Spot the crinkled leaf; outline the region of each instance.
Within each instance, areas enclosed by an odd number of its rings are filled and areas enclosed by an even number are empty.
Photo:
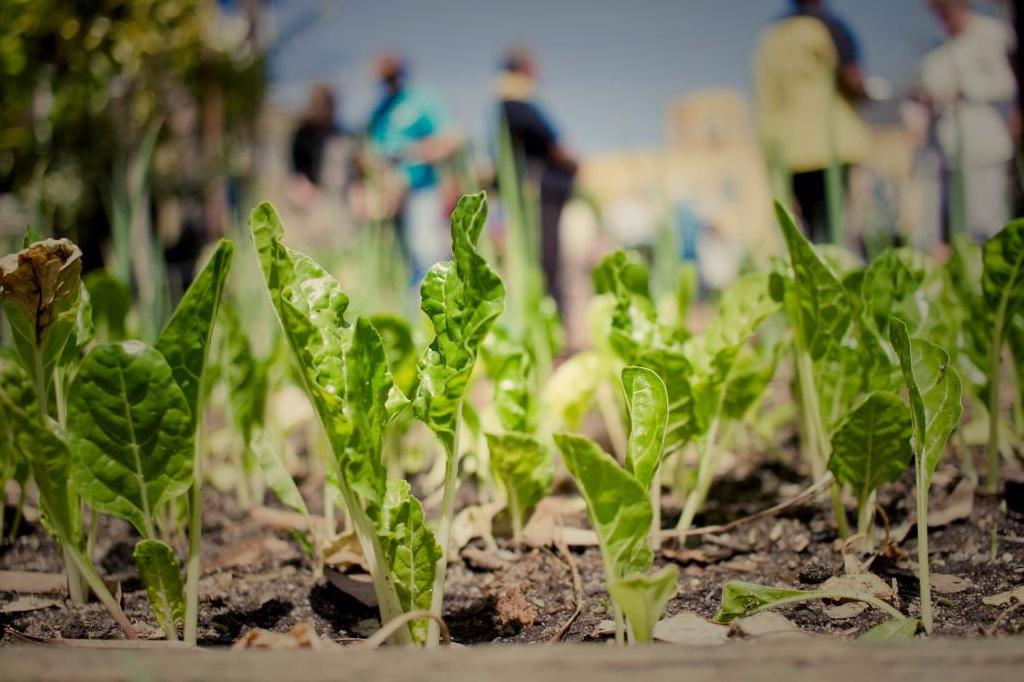
[[[501,481],[508,495],[510,509],[520,529],[528,519],[535,505],[550,491],[553,479],[553,468],[550,455],[545,447],[533,437],[523,433],[508,433],[503,435],[493,434],[486,434],[492,468],[497,479]]]
[[[418,368],[420,381],[413,404],[414,414],[437,434],[450,457],[458,455],[454,451],[460,406],[481,344],[504,307],[505,289],[502,281],[477,250],[476,243],[486,222],[487,206],[485,195],[481,193],[461,197],[451,217],[453,260],[435,264],[428,272],[421,287],[421,308],[433,325],[435,337],[419,359]]]
[[[1024,219],[1018,219],[1011,222],[1002,230],[985,242],[982,257],[983,261],[982,292],[995,328],[1004,332],[1009,319],[1024,308]],[[1003,339],[996,339],[998,344]]]
[[[534,400],[533,375],[534,368],[532,359],[524,344],[514,342],[509,331],[501,326],[496,326],[484,344],[482,356],[486,370],[494,386],[494,398],[496,411],[503,427],[506,431],[532,433],[536,426],[536,401]]]
[[[656,472],[662,461],[668,414],[668,397],[664,382],[653,370],[640,367],[628,367],[622,370],[621,378],[629,422],[629,433],[626,452],[625,465],[645,490],[650,488]]]
[[[924,265],[916,260],[913,253],[903,249],[888,248],[865,269],[860,289],[865,314],[875,330],[883,339],[889,335],[889,318],[898,311],[903,320],[917,326],[918,316],[915,307],[911,305],[914,292],[918,290],[924,278]]]
[[[387,353],[390,370],[392,374],[395,386],[406,396],[412,395],[416,387],[417,375],[416,362],[417,364],[416,350],[411,327],[407,321],[396,315],[384,313],[371,315],[370,320],[381,336]]]
[[[184,625],[185,615],[185,601],[179,562],[172,548],[160,540],[152,539],[143,539],[136,544],[133,555],[141,579],[145,587],[153,614],[158,623],[165,629]]]
[[[232,417],[246,444],[251,443],[253,431],[263,424],[268,387],[267,366],[263,363],[257,361],[253,354],[249,341],[248,335],[239,320],[234,308],[225,301],[220,308],[220,322],[223,332],[221,336],[225,351],[226,377]]]
[[[198,418],[201,383],[221,299],[233,255],[234,247],[230,241],[221,240],[211,257],[187,290],[157,341],[156,348],[166,359],[189,407],[191,431],[195,430]]]
[[[606,563],[605,571],[612,578],[621,578],[632,573],[643,573],[651,566],[653,556],[647,542],[653,516],[648,493],[629,472],[624,469],[609,455],[588,439],[570,434],[555,434],[555,441],[561,452],[567,468],[574,478],[587,505],[590,520],[599,538]]]
[[[403,480],[389,480],[379,523],[381,537],[391,581],[394,585],[403,611],[429,610],[436,567],[441,557],[441,549],[425,521],[420,503],[411,495],[409,484]],[[417,643],[426,641],[428,625],[426,619],[410,622],[410,630]]]
[[[325,270],[305,255],[287,248],[283,245],[283,226],[272,204],[262,203],[253,210],[250,220],[250,229],[268,291],[283,331],[294,354],[306,388],[348,485],[374,506],[379,506],[384,493],[385,482],[378,449],[369,452],[349,444],[354,440],[364,445],[373,441],[375,429],[371,426],[371,433],[355,435],[357,429],[353,419],[367,410],[386,402],[387,389],[381,402],[381,384],[362,383],[376,377],[382,382],[387,369],[386,358],[379,336],[367,322],[363,326],[359,351],[362,362],[383,358],[384,366],[360,366],[348,357],[353,333],[345,318],[348,300],[335,279]],[[358,405],[350,405],[349,389],[355,387],[360,395]]]
[[[894,618],[875,625],[856,639],[863,641],[908,641],[913,639],[918,629],[920,621],[914,618]]]
[[[851,306],[842,283],[796,226],[790,214],[780,203],[776,202],[776,214],[786,242],[794,275],[793,282],[796,319],[792,320],[802,344],[815,360],[828,354],[842,339],[851,322]]]
[[[788,588],[777,588],[741,581],[730,581],[723,586],[722,593],[722,600],[720,608],[712,618],[713,622],[728,623],[738,618],[749,616],[761,610],[772,606],[781,601],[805,595],[805,591]]]
[[[877,391],[870,394],[844,419],[832,436],[832,454],[827,465],[838,480],[851,486],[860,504],[864,504],[872,492],[882,485],[896,481],[906,468],[913,454],[911,449],[912,421],[909,407],[894,393]]]
[[[671,564],[650,575],[630,575],[608,583],[608,592],[628,620],[634,641],[639,642],[651,642],[655,624],[659,621],[669,600],[673,598],[677,591],[678,568]]]
[[[74,479],[81,496],[97,509],[130,520],[144,537],[153,536],[153,515],[163,502],[186,491],[192,482],[193,454],[189,406],[164,357],[156,350],[139,341],[95,346],[83,360],[69,390],[68,405],[68,425]]]
[[[950,435],[959,422],[963,408],[961,400],[961,385],[959,376],[950,363],[949,354],[940,346],[921,339],[910,339],[906,326],[902,320],[894,317],[890,322],[890,338],[901,365],[908,392],[914,431],[915,446],[923,456],[929,482],[937,466]]]

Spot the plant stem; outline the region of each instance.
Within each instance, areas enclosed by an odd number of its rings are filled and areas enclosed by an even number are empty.
[[[69,542],[62,542],[62,551],[67,583],[69,594],[72,604],[79,606],[84,605],[87,600],[87,593],[83,588],[83,578],[74,561],[73,557],[75,550],[71,547]]]
[[[445,474],[438,539],[441,549],[441,554],[436,567],[431,598],[431,611],[438,617],[443,619],[443,600],[452,522],[454,515],[455,495],[458,483],[458,467],[460,434],[462,418],[462,401],[458,406],[453,446],[451,451],[446,453]],[[436,647],[439,642],[440,631],[436,621],[432,620],[428,623],[427,647]]]
[[[189,508],[189,549],[186,576],[185,596],[186,604],[184,631],[184,641],[190,646],[197,646],[198,624],[198,598],[201,569],[202,503],[201,495],[202,479],[201,437],[203,422],[202,410],[199,410],[194,438],[193,469],[193,483],[190,489]]]
[[[661,545],[661,465],[659,464],[655,469],[651,485],[650,493],[652,513],[652,519],[651,530],[649,534],[649,545],[652,550],[656,552],[660,549]]]
[[[860,536],[860,547],[863,552],[868,553],[873,549],[873,543],[872,530],[876,497],[874,491],[863,501],[858,510],[858,524],[857,529]]]
[[[628,438],[622,426],[621,420],[609,382],[602,381],[597,388],[596,397],[599,411],[617,460],[620,462],[624,461]]]
[[[98,598],[121,628],[127,639],[139,639],[136,631],[92,565],[82,553],[73,549],[65,553],[66,559],[70,559],[71,564],[75,565],[81,575],[92,591]]]
[[[513,538],[513,544],[517,552],[521,549],[522,543],[522,535],[523,523],[522,514],[517,493],[509,487],[509,510],[510,514]]]
[[[930,581],[930,571],[928,547],[928,490],[930,486],[921,451],[922,444],[918,443],[915,449],[916,484],[917,534],[917,551],[921,613],[922,622],[926,632],[931,635],[933,628],[932,603]]]
[[[1003,325],[1001,321],[997,321],[993,336],[989,357],[988,377],[989,381],[988,407],[989,417],[989,435],[987,447],[987,465],[986,490],[991,493],[995,493],[998,487],[999,477],[999,392],[1003,330]]]
[[[615,635],[616,643],[620,645],[625,644],[625,620],[621,609],[617,603],[616,604],[613,599],[613,612],[615,624]]]
[[[713,478],[714,469],[715,451],[714,445],[720,423],[720,417],[717,413],[711,423],[699,458],[696,485],[687,496],[681,516],[676,529],[680,536],[684,535],[690,528],[697,512],[703,504]]]

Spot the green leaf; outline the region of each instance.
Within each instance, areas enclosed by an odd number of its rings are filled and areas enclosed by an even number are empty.
[[[629,422],[629,433],[626,452],[625,465],[645,490],[649,490],[662,460],[668,415],[668,397],[664,382],[654,371],[640,367],[628,367],[622,370],[621,378]]]
[[[1004,331],[1009,319],[1024,307],[1024,219],[1019,219],[1011,222],[1002,230],[985,243],[982,256],[983,261],[982,290],[984,298],[996,329]]]
[[[832,453],[827,466],[840,482],[848,484],[852,487],[860,505],[864,505],[870,494],[882,485],[897,480],[906,468],[913,453],[911,448],[912,422],[910,410],[896,394],[878,391],[870,394],[845,418],[832,436]]]
[[[795,589],[770,587],[742,581],[730,581],[723,587],[721,605],[717,613],[712,617],[712,621],[720,623],[729,623],[738,618],[749,616],[761,610],[772,606],[784,600],[806,596],[805,591]]]
[[[441,557],[441,549],[425,521],[420,503],[411,494],[408,482],[401,480],[389,480],[380,520],[381,536],[391,580],[395,587],[403,611],[430,610],[433,584],[437,564]],[[410,622],[410,630],[416,642],[426,642],[428,625],[425,619]]]
[[[143,539],[136,544],[133,555],[142,581],[145,587],[153,614],[159,625],[169,632],[173,632],[178,626],[183,626],[185,618],[185,601],[179,562],[172,548],[160,540],[152,539]]]
[[[254,357],[247,334],[239,320],[233,307],[224,300],[220,309],[221,338],[226,352],[226,377],[232,417],[236,427],[241,433],[246,444],[251,444],[253,431],[263,424],[268,386],[267,367]]]
[[[129,520],[144,537],[154,537],[153,516],[163,502],[186,491],[192,482],[193,454],[189,406],[164,357],[154,349],[136,340],[96,346],[82,361],[68,393],[68,424],[74,480],[82,497],[98,510]]]
[[[556,368],[544,386],[541,395],[542,401],[555,422],[565,428],[575,430],[579,428],[586,413],[592,406],[596,390],[601,383],[612,375],[612,364],[606,354],[590,351],[581,351],[571,356]]]
[[[381,336],[387,353],[390,370],[396,387],[401,390],[405,396],[412,395],[416,387],[417,375],[416,362],[417,364],[416,350],[411,327],[407,321],[396,315],[383,313],[370,316],[370,320]]]
[[[778,359],[778,346],[771,350],[743,346],[735,357],[730,371],[723,398],[722,409],[723,416],[738,420],[743,418],[755,403],[764,397],[774,376]]]
[[[525,346],[512,340],[510,332],[502,326],[495,326],[484,345],[482,355],[487,372],[494,385],[494,394],[495,406],[500,422],[506,431],[532,433],[536,427],[536,403],[534,399],[533,376],[533,361]]]
[[[911,618],[894,618],[876,625],[861,635],[857,639],[861,641],[908,641],[914,639],[920,623],[919,619]]]
[[[567,468],[574,478],[587,505],[589,516],[601,544],[606,573],[610,579],[621,578],[633,573],[644,573],[651,565],[654,556],[648,546],[648,536],[653,518],[648,493],[629,472],[620,467],[613,458],[588,439],[570,434],[555,434],[554,439],[563,456]]]
[[[654,627],[662,615],[667,604],[677,593],[678,568],[674,565],[668,565],[651,575],[631,575],[608,583],[608,591],[611,597],[618,605],[630,624],[633,640],[637,642],[648,642],[652,640]]]
[[[900,317],[906,321],[911,321],[916,325],[919,320],[915,306],[905,304],[912,303],[912,295],[919,289],[924,277],[924,265],[915,261],[914,254],[906,250],[889,248],[876,258],[865,271],[861,285],[860,292],[865,308],[864,312],[879,335],[885,338],[889,333],[889,318],[898,312]]]
[[[521,529],[529,518],[535,505],[550,491],[553,479],[553,468],[550,455],[545,447],[530,435],[519,433],[509,433],[500,435],[488,433],[486,437],[490,455],[490,462],[496,478],[501,481],[509,497],[509,503],[514,525]]]
[[[490,267],[475,246],[486,221],[487,207],[485,195],[481,193],[461,197],[451,217],[453,260],[435,264],[428,272],[421,287],[421,308],[433,325],[435,337],[418,362],[420,382],[413,403],[414,414],[437,434],[450,458],[458,455],[454,452],[460,406],[481,345],[504,306],[505,289],[500,278]]]
[[[194,432],[198,421],[200,390],[203,373],[223,291],[232,259],[234,247],[230,241],[221,240],[209,260],[187,290],[157,341],[156,348],[165,358],[186,400],[190,416],[190,430]]]
[[[938,345],[919,339],[910,339],[906,326],[900,319],[893,317],[890,322],[890,340],[899,359],[908,391],[913,423],[915,447],[922,455],[927,474],[926,480],[930,481],[952,432],[960,420],[963,409],[961,398],[961,382],[955,369],[951,366],[948,353]]]
[[[787,210],[780,203],[775,202],[776,214],[785,239],[794,273],[792,299],[795,306],[793,323],[800,339],[801,344],[815,360],[825,356],[840,343],[850,324],[852,315],[850,302],[841,282],[798,228]]]
[[[299,513],[309,522],[311,517],[297,485],[285,466],[281,458],[270,443],[266,434],[259,427],[254,433],[250,446],[258,462],[266,483],[275,494],[281,503]]]

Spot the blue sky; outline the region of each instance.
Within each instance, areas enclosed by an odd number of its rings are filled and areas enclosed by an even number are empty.
[[[340,93],[342,116],[348,126],[362,126],[378,92],[370,68],[372,57],[383,49],[396,49],[408,57],[414,81],[430,87],[442,96],[458,126],[480,141],[493,111],[493,82],[500,56],[506,45],[524,43],[533,46],[541,63],[540,97],[570,145],[583,152],[658,146],[661,137],[664,106],[671,98],[699,88],[724,86],[748,91],[751,55],[760,28],[789,7],[785,0],[278,0],[271,3],[276,40],[271,55],[272,97],[289,107],[300,110],[310,82],[323,79],[335,85]],[[924,0],[832,0],[831,6],[858,33],[867,73],[889,78],[899,91],[913,81],[918,59],[941,38]]]

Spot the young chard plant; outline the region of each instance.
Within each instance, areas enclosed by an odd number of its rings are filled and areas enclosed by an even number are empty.
[[[599,540],[608,590],[614,605],[617,641],[623,642],[627,622],[633,641],[649,641],[651,633],[667,602],[675,593],[677,570],[672,565],[652,575],[646,575],[653,562],[653,553],[649,545],[654,517],[651,490],[663,449],[667,416],[667,393],[663,382],[654,371],[639,367],[628,367],[623,370],[622,381],[629,407],[630,428],[625,469],[591,441],[583,437],[567,434],[556,434],[555,441],[586,502],[590,518]]]
[[[938,345],[919,339],[911,339],[902,320],[893,317],[889,325],[891,343],[900,363],[907,389],[913,426],[913,443],[916,483],[918,562],[921,602],[921,619],[926,631],[931,634],[933,623],[928,546],[928,493],[933,476],[951,434],[962,416],[961,383],[959,376],[950,363],[949,354]]]
[[[798,228],[790,214],[780,203],[776,202],[776,214],[788,249],[793,278],[777,273],[773,274],[771,285],[773,297],[780,302],[793,330],[793,347],[803,428],[801,446],[816,481],[823,476],[831,456],[829,438],[823,416],[814,363],[836,352],[852,320],[851,304],[842,283]],[[848,533],[847,522],[841,499],[840,487],[836,484],[833,488],[833,507],[839,535],[845,537]]]
[[[1014,316],[1024,311],[1024,220],[1015,220],[985,243],[983,253],[982,291],[990,321],[991,335],[987,365],[988,379],[987,405],[989,417],[989,435],[987,449],[987,466],[986,487],[992,492],[997,491],[999,475],[999,432],[1000,410],[999,397],[1003,347]]]
[[[309,257],[284,247],[282,223],[273,207],[265,202],[254,209],[249,225],[267,289],[280,324],[297,361],[304,385],[333,452],[332,475],[336,478],[346,512],[366,557],[382,618],[386,623],[430,606],[435,573],[442,552],[424,521],[420,505],[403,481],[387,481],[381,455],[384,426],[409,403],[394,385],[383,341],[369,320],[358,317],[354,326],[344,319],[349,300],[333,277]],[[427,625],[419,618],[408,626],[397,628],[390,641],[401,644],[425,640]]]
[[[912,426],[910,410],[896,394],[884,391],[876,391],[869,394],[850,412],[833,433],[831,443],[832,453],[828,463],[829,470],[835,475],[837,481],[850,485],[858,502],[858,532],[861,536],[861,547],[867,552],[874,546],[871,533],[875,507],[874,500],[877,489],[882,485],[899,479],[913,455],[910,443]]]
[[[420,380],[413,403],[414,414],[434,432],[443,446],[445,455],[445,474],[438,539],[441,547],[434,580],[431,610],[439,619],[442,614],[445,575],[458,479],[459,441],[464,395],[477,358],[478,350],[505,305],[505,289],[502,281],[477,250],[476,245],[486,222],[487,202],[482,193],[462,196],[451,216],[452,260],[435,264],[427,273],[421,287],[421,308],[432,324],[436,335],[419,359],[418,368]],[[430,623],[429,644],[435,645],[440,634],[436,621]]]

